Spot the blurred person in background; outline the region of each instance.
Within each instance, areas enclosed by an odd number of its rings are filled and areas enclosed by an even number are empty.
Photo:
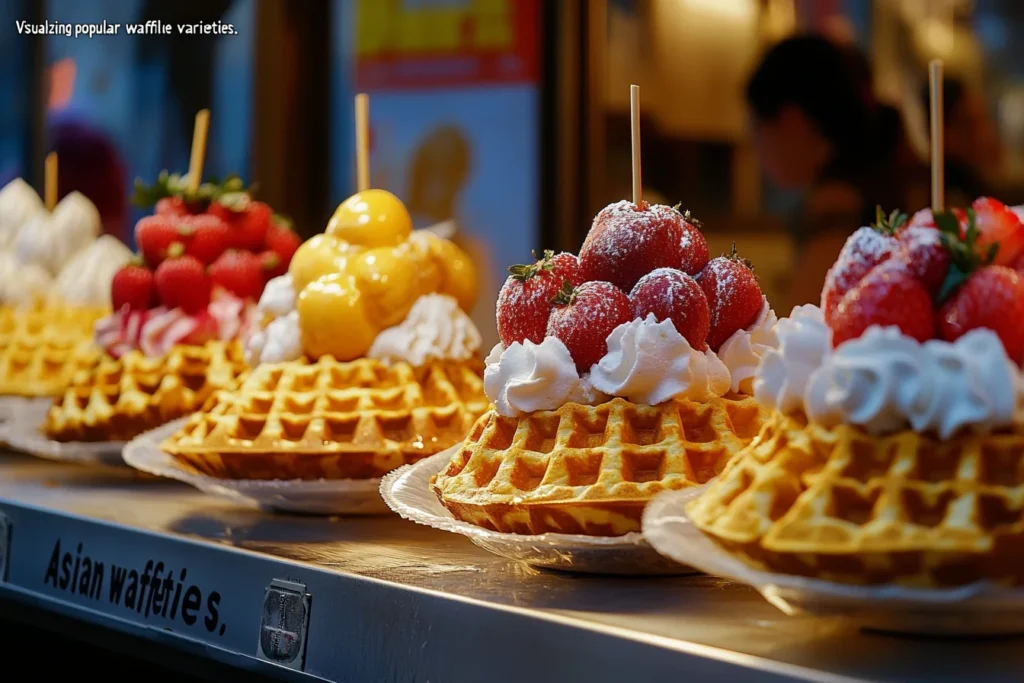
[[[827,271],[836,259],[847,237],[856,229],[873,222],[877,205],[887,213],[895,209],[911,213],[927,204],[929,193],[928,167],[912,152],[899,111],[877,101],[872,91],[870,66],[865,56],[852,46],[841,46],[822,37],[800,36],[781,41],[767,52],[747,84],[747,101],[752,111],[754,144],[761,168],[779,189],[801,191],[802,203],[790,226],[798,255],[786,304],[818,303]]]
[[[945,197],[948,206],[963,207],[969,206],[977,197],[999,194],[994,185],[998,180],[1002,165],[1002,149],[997,129],[983,95],[979,90],[956,78],[946,77],[943,83],[943,134],[945,165]],[[930,92],[926,83],[921,92],[921,100],[926,116],[926,125],[930,128],[930,119],[927,115],[930,105]]]

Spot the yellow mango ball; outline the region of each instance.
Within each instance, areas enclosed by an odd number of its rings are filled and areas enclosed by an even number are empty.
[[[367,315],[365,295],[361,292],[352,276],[336,273],[332,273],[318,278],[303,289],[296,300],[302,342],[305,353],[315,359],[329,354],[340,361],[349,361],[365,356],[380,329],[370,321]]]
[[[394,195],[384,190],[372,189],[355,194],[339,205],[329,222],[326,230],[327,234],[355,245],[360,245],[368,248],[397,246],[408,238],[412,230],[412,221],[408,211],[402,202]]]
[[[454,298],[462,309],[467,312],[471,311],[476,302],[478,293],[478,278],[477,269],[468,253],[449,240],[441,238],[435,238],[431,243],[431,253],[443,272],[443,280],[439,293],[448,295]]]
[[[366,297],[366,305],[369,318],[382,327],[389,327],[397,324],[404,319],[420,294],[418,288],[417,265],[412,253],[408,248],[394,247],[383,247],[368,250],[361,254],[352,265],[357,285]]]
[[[301,291],[306,285],[322,276],[336,271],[336,261],[341,252],[341,248],[338,240],[330,236],[321,234],[316,235],[300,245],[293,256],[289,266],[289,272],[292,276],[296,291]]]
[[[404,249],[409,251],[416,264],[417,288],[420,296],[439,291],[443,282],[444,274],[431,252],[431,238],[438,239],[431,232],[422,230],[415,230],[410,236],[406,243],[396,248],[400,250]]]

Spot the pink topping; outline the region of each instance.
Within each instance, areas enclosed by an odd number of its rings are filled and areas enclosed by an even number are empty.
[[[127,307],[97,322],[95,329],[95,342],[115,359],[132,350],[138,349],[148,356],[163,356],[176,344],[200,344],[213,339],[225,340],[242,338],[256,322],[256,310],[252,303],[243,300],[224,290],[217,290],[207,310],[193,315],[185,313],[181,308],[160,307],[144,311],[130,311]]]

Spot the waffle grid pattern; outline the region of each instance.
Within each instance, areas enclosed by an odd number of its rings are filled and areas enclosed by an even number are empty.
[[[199,346],[178,345],[163,357],[147,357],[139,351],[131,351],[119,359],[105,358],[94,368],[78,372],[49,411],[44,429],[49,438],[62,442],[73,441],[85,442],[129,440],[144,432],[197,410],[216,390],[232,388],[245,367],[242,351],[239,343],[218,341]]]
[[[944,442],[909,430],[878,439],[849,424],[827,429],[803,418],[774,414],[755,441],[735,459],[701,497],[690,504],[689,513],[697,527],[756,566],[783,572],[854,583],[896,583],[915,586],[959,585],[985,578],[1012,584],[1024,583],[1024,434],[963,435]]]
[[[455,454],[448,468],[433,479],[434,492],[455,517],[492,530],[524,534],[552,532],[613,536],[639,530],[641,510],[656,493],[707,483],[756,434],[765,416],[752,398],[728,397],[701,403],[683,400],[652,406],[634,404],[619,398],[594,407],[569,402],[556,410],[538,412],[518,418],[502,417],[491,410],[477,422],[461,450]]]
[[[93,327],[96,321],[110,312],[104,309],[78,308],[53,305],[28,308],[0,307],[0,395],[13,395],[29,397],[58,396],[77,371],[94,367],[99,361],[102,352],[93,344]]]
[[[162,444],[165,451],[198,472],[223,479],[357,479],[378,477],[398,467],[439,452],[461,441],[473,423],[488,408],[479,366],[472,363],[435,363],[416,369],[406,363],[387,364],[367,358],[344,363],[327,356],[313,363],[264,364],[254,369],[236,391],[219,391],[178,432]]]

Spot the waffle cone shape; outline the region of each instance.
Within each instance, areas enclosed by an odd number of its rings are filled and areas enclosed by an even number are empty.
[[[1016,586],[1024,582],[1024,433],[999,433],[987,436],[964,435],[943,441],[910,430],[878,438],[848,424],[828,429],[798,416],[774,414],[759,435],[687,509],[694,525],[756,568],[841,582],[867,584],[891,583],[912,586],[957,586],[984,579]]]
[[[370,358],[341,363],[328,355],[312,363],[295,362],[259,365],[235,391],[219,391],[161,448],[193,470],[216,478],[271,480],[363,479],[379,477],[400,466],[442,451],[460,442],[488,405],[483,389],[481,363],[436,362],[416,369],[406,363],[387,364]]]
[[[700,403],[687,400],[670,401],[656,406],[638,405],[620,398],[595,406],[568,403],[557,409],[509,419],[490,411],[478,421],[447,469],[435,477],[431,485],[443,505],[458,519],[500,532],[526,534],[552,532],[614,537],[638,530],[644,506],[658,493],[703,484],[722,471],[728,460],[750,442],[764,421],[764,412],[752,398],[731,396]]]
[[[95,322],[110,312],[106,309],[72,307],[55,305],[39,305],[29,308],[0,307],[0,395],[11,395],[28,397],[50,397],[59,395],[77,371],[95,367],[103,353],[93,342],[93,329]]]
[[[131,351],[119,359],[105,358],[94,368],[78,372],[49,411],[44,429],[49,438],[63,442],[127,441],[142,433],[195,411],[217,390],[233,387],[245,366],[239,342],[212,341],[200,346],[178,345],[163,357],[149,357],[138,351]]]

